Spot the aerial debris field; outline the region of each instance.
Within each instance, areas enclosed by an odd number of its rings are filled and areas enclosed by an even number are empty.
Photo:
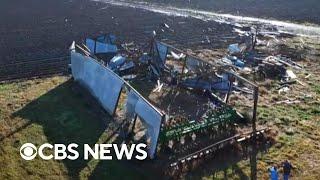
[[[277,91],[279,95],[288,93],[296,82],[304,87],[304,83],[300,81],[294,71],[301,72],[305,68],[296,60],[306,56],[313,58],[317,55],[302,47],[295,46],[295,50],[284,43],[278,43],[297,37],[292,34],[265,31],[265,27],[257,26],[249,27],[238,25],[233,30],[238,33],[239,43],[230,44],[225,51],[221,51],[219,55],[212,55],[207,58],[197,57],[193,52],[179,49],[171,45],[161,42],[157,38],[173,31],[167,23],[159,24],[159,29],[154,30],[151,40],[147,41],[146,49],[139,49],[133,44],[121,44],[119,51],[116,42],[116,36],[111,34],[85,39],[81,45],[73,43],[70,48],[71,52],[71,70],[74,78],[90,90],[103,105],[105,103],[101,94],[101,83],[112,84],[119,84],[119,88],[113,87],[114,92],[110,92],[108,85],[103,92],[109,92],[111,97],[119,100],[113,102],[111,114],[119,119],[123,119],[122,130],[124,134],[124,141],[145,142],[149,144],[149,155],[153,160],[156,156],[159,161],[154,169],[166,167],[165,174],[175,177],[190,171],[190,163],[194,169],[198,167],[201,161],[205,160],[220,149],[233,145],[248,146],[253,150],[250,154],[256,156],[258,144],[262,145],[263,149],[268,148],[276,141],[272,135],[277,132],[263,123],[256,124],[259,93],[267,93],[265,87],[260,91],[258,85],[268,80],[278,84]],[[286,103],[290,104],[299,103],[301,101],[288,99],[275,104]],[[256,179],[256,167],[251,168],[251,178]],[[109,73],[105,75],[101,74],[99,66],[104,67]],[[101,81],[101,76],[111,76],[106,81]],[[124,87],[113,79],[122,79]],[[249,147],[243,147],[238,150],[244,154],[243,150]],[[125,107],[117,111],[118,106]],[[158,165],[163,162],[167,165]],[[253,167],[254,162],[249,161]]]
[[[20,178],[28,175],[38,178],[49,176],[63,178],[126,178],[123,170],[136,179],[151,178],[156,174],[160,177],[177,178],[228,178],[241,179],[245,178],[262,179],[268,178],[268,168],[287,159],[294,165],[293,176],[298,179],[318,177],[320,160],[319,142],[320,136],[320,82],[319,65],[320,51],[319,36],[284,32],[283,28],[271,24],[253,23],[228,23],[199,19],[186,16],[172,16],[139,9],[87,1],[78,3],[64,1],[51,4],[58,11],[48,11],[47,15],[39,16],[43,11],[36,12],[25,19],[14,17],[0,31],[4,34],[15,28],[15,33],[9,33],[0,43],[0,152],[6,156],[0,156],[0,164],[4,163],[4,168],[0,170],[0,178]],[[89,143],[137,143],[142,142],[148,145],[148,161],[113,161],[109,164],[98,160],[91,160],[36,162],[42,164],[45,170],[39,170],[35,164],[24,164],[14,152],[19,152],[19,146],[31,139],[40,144],[46,141],[54,143],[66,143],[74,141],[80,144]],[[48,7],[34,0],[32,4],[40,8],[48,9]],[[18,8],[16,12],[22,16],[25,12],[25,8]],[[34,19],[27,27],[28,18]],[[113,169],[114,175],[105,169]],[[13,6],[8,2],[3,7]],[[15,27],[15,22],[20,23],[19,27]]]

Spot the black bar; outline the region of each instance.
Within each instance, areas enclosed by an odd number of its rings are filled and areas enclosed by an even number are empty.
[[[161,131],[161,128],[165,120],[166,116],[164,114],[161,119],[160,127],[159,130],[159,134],[156,142],[156,146],[155,157],[154,157],[155,159],[157,155],[157,151],[159,143],[158,144],[159,140],[159,136]]]
[[[136,114],[135,113],[134,121],[131,129],[131,133],[135,132],[134,131],[135,126],[138,115]]]
[[[259,89],[260,88],[256,87],[254,89],[254,105],[253,112],[252,125],[252,129],[255,134],[256,131],[256,121],[257,109],[258,99],[259,93]]]
[[[233,84],[229,79],[229,86],[226,99],[225,102],[227,105],[229,100],[231,90],[232,88],[232,84]]]
[[[119,100],[120,99],[123,88],[122,86],[121,89],[120,89],[118,97],[116,103],[115,108],[112,114],[112,117],[114,117],[118,106]]]

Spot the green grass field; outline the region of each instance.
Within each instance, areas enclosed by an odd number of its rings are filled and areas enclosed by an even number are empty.
[[[83,98],[81,94],[73,91],[73,82],[63,77],[57,77],[41,80],[33,80],[16,83],[0,85],[1,109],[0,133],[3,137],[9,135],[11,131],[15,131],[12,135],[4,138],[0,143],[0,179],[23,179],[27,177],[31,179],[85,179],[89,178],[98,179],[140,179],[144,177],[142,174],[138,174],[120,162],[114,161],[99,161],[95,160],[85,161],[80,158],[74,161],[68,160],[59,161],[51,160],[46,161],[38,158],[32,161],[26,161],[21,158],[19,154],[19,149],[21,145],[27,142],[31,142],[37,146],[45,143],[49,143],[53,144],[57,143],[70,144],[68,143],[87,144],[104,143],[109,139],[107,130],[111,120],[110,116],[99,116],[95,109]]]

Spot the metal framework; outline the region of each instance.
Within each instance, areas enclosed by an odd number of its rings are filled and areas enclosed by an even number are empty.
[[[177,127],[169,129],[163,129],[160,136],[161,142],[169,140],[175,138],[180,137],[186,134],[194,132],[200,129],[212,126],[217,124],[222,121],[232,122],[232,121],[237,115],[236,111],[228,106],[228,103],[232,87],[231,81],[229,80],[230,85],[226,96],[225,103],[225,108],[223,113],[219,112],[215,113],[209,118],[205,119],[203,122],[199,123],[193,121],[187,124],[183,124]],[[171,45],[161,42],[160,42],[155,39],[152,39],[150,51],[154,57],[153,52],[154,46],[157,42],[173,50],[186,55],[183,59],[183,65],[182,72],[178,75],[180,75],[180,81],[184,76],[184,70],[186,66],[187,57],[191,57],[198,60],[207,65],[213,68],[217,67],[221,70],[235,78],[249,85],[253,88],[253,115],[251,120],[252,124],[252,130],[253,134],[256,134],[256,120],[259,88],[256,84],[233,72],[229,70],[228,66],[233,68],[237,68],[232,65],[228,65],[220,63],[216,63],[205,61],[186,52]],[[219,97],[211,93],[214,97],[223,102]],[[158,51],[157,56],[160,56]]]

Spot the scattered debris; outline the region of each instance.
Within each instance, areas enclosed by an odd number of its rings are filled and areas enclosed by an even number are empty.
[[[159,146],[160,151],[168,151],[174,153],[176,157],[187,154],[182,151],[188,150],[192,152],[198,148],[212,147],[200,140],[208,134],[208,130],[215,132],[220,128],[222,122],[224,122],[227,130],[220,135],[231,138],[238,130],[235,124],[246,117],[233,108],[229,102],[231,94],[241,101],[243,96],[253,101],[251,121],[255,126],[256,111],[258,99],[258,86],[247,79],[266,78],[277,78],[279,86],[278,93],[283,94],[289,93],[295,83],[303,84],[298,78],[296,71],[303,70],[303,66],[297,63],[287,56],[280,53],[259,52],[255,46],[272,48],[275,41],[280,42],[279,36],[286,36],[279,34],[271,34],[267,32],[259,33],[257,28],[238,27],[233,30],[242,37],[243,42],[228,45],[227,54],[212,60],[204,60],[189,53],[157,40],[158,35],[171,27],[164,22],[154,32],[147,51],[137,49],[133,43],[123,44],[120,51],[115,43],[115,37],[110,35],[86,40],[84,47],[76,46],[86,56],[105,62],[105,65],[122,78],[128,86],[126,114],[134,120],[133,127],[137,118],[144,122],[148,130],[146,135],[152,138],[153,155],[160,152],[155,152],[155,144]],[[137,88],[148,95],[142,104],[137,103],[141,97],[125,80],[129,80],[134,83],[138,82]],[[300,99],[287,99],[273,104],[295,104],[302,103]],[[156,109],[148,109],[146,105],[151,105],[150,101],[156,104],[165,117],[161,117],[151,111],[158,110],[155,106],[150,106]],[[248,138],[241,137],[237,139],[240,144]],[[205,43],[211,43],[209,36],[205,36]],[[217,142],[210,136],[206,142]],[[150,125],[157,130],[158,134],[151,130]],[[150,120],[156,116],[157,122]],[[179,100],[181,97],[189,102]],[[201,153],[194,155],[198,158]],[[121,52],[123,48],[127,52]],[[245,78],[240,75],[245,75]]]
[[[103,35],[105,36],[100,36],[96,38],[92,39],[87,38],[85,42],[86,42],[86,47],[88,47],[88,48],[92,54],[109,53],[117,53],[118,49],[116,45],[115,46],[116,37],[113,35]]]
[[[282,87],[278,90],[278,94],[280,94],[288,92],[290,89],[288,86],[284,86]]]
[[[286,72],[286,76],[288,77],[288,80],[293,80],[297,78],[297,77],[293,72],[293,71],[288,69]]]
[[[156,88],[151,92],[160,92],[164,84],[159,82],[161,81],[159,80],[158,79],[157,84]]]
[[[172,51],[170,52],[173,58],[177,60],[179,60],[185,58],[185,55],[183,53],[179,54],[179,55]]]
[[[125,57],[118,55],[120,56],[116,56],[111,59],[108,65],[111,69],[115,69],[121,66],[125,63],[126,59]]]
[[[241,53],[242,51],[239,46],[239,44],[231,44],[230,46],[229,44],[228,50],[231,55]]]
[[[312,76],[311,75],[311,74],[309,74],[303,78],[307,79]]]
[[[280,101],[279,101],[274,104],[298,104],[302,102],[299,100],[294,100],[286,99],[288,100]]]

